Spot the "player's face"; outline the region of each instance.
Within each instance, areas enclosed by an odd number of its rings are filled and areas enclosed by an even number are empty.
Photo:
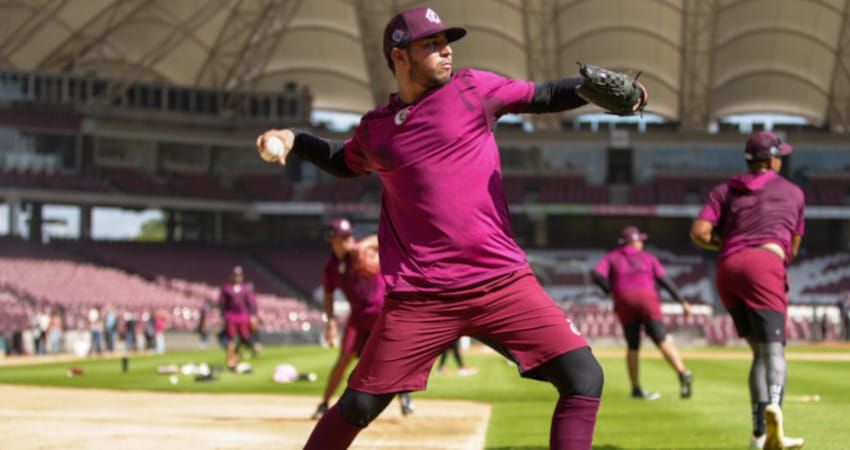
[[[770,167],[772,171],[779,173],[782,167],[782,159],[779,157],[772,157],[770,160]]]
[[[427,90],[441,86],[451,80],[452,66],[452,51],[445,33],[438,34],[411,42],[408,51],[411,60],[408,75],[412,82],[422,85]]]
[[[356,248],[356,241],[352,235],[347,235],[343,236],[333,236],[329,238],[329,242],[334,252],[339,254],[343,254],[348,252],[355,248]]]

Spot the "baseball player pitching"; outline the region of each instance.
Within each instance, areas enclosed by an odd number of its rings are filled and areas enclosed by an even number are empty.
[[[269,138],[281,139],[284,149],[277,161],[285,165],[289,152],[340,178],[376,173],[384,184],[379,230],[381,274],[388,294],[372,333],[340,399],[320,419],[305,445],[306,449],[345,449],[385,408],[396,393],[423,390],[437,356],[461,336],[473,336],[501,351],[516,362],[522,376],[550,382],[559,393],[552,416],[550,442],[551,449],[590,450],[603,386],[603,372],[585,340],[554,301],[543,290],[513,236],[493,127],[503,114],[559,112],[587,104],[576,90],[585,80],[581,76],[537,83],[505,78],[491,72],[469,69],[453,73],[453,51],[450,44],[466,35],[466,29],[445,26],[435,11],[425,7],[405,10],[393,17],[384,30],[383,51],[398,88],[387,104],[366,114],[352,136],[344,141],[328,140],[294,129],[268,130],[257,138],[257,151],[262,153]],[[646,97],[645,92],[630,110],[636,111]]]

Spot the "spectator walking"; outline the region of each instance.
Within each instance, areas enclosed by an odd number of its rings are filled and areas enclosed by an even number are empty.
[[[63,317],[60,308],[55,308],[50,317],[50,323],[48,331],[50,345],[49,346],[49,353],[60,353],[64,350],[62,344],[64,331],[63,330]]]
[[[95,353],[99,356],[103,354],[103,340],[104,326],[103,319],[100,308],[97,305],[90,308],[88,315],[88,322],[91,339],[91,343],[89,351],[89,355]]]
[[[106,348],[109,353],[115,351],[116,347],[118,327],[118,317],[117,313],[112,305],[107,305],[104,309],[104,333]]]
[[[165,335],[165,331],[167,324],[167,315],[164,309],[157,309],[154,313],[154,328],[155,350],[156,354],[161,354],[165,353],[166,346]]]
[[[136,352],[138,344],[138,322],[136,314],[134,312],[128,311],[124,313],[125,333],[125,348],[127,352]]]
[[[844,297],[837,302],[837,306],[839,311],[840,317],[840,321],[842,328],[842,339],[845,341],[850,341],[850,293],[846,293]]]

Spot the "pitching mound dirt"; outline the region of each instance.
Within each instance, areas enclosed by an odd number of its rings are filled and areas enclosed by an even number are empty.
[[[0,448],[9,449],[243,449],[301,449],[315,422],[308,418],[315,408],[316,398],[307,397],[216,394],[184,394],[112,391],[89,389],[41,388],[0,385]],[[415,399],[416,411],[412,416],[403,417],[395,400],[372,425],[358,436],[352,449],[413,449],[478,450],[483,449],[491,407],[485,403]]]

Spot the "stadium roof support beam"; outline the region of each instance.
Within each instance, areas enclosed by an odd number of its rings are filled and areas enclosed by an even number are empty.
[[[557,1],[551,0],[528,0],[522,3],[522,9],[528,72],[528,79],[538,81],[554,80],[561,77],[560,73],[559,30],[557,25],[558,15]],[[561,117],[557,114],[530,115],[527,119],[537,128],[544,129],[561,129]]]
[[[101,95],[94,100],[97,103],[104,105],[111,103],[114,99],[120,97],[131,85],[137,81],[142,74],[138,67],[153,67],[172,52],[175,47],[188,36],[208,21],[224,7],[228,0],[214,0],[199,11],[171,24],[173,29],[161,39],[139,59],[128,64],[126,69],[117,78],[118,82],[113,84]],[[162,10],[157,17],[170,20],[166,12]]]
[[[75,30],[73,35],[68,38],[41,61],[38,66],[41,69],[61,71],[74,71],[80,59],[101,46],[105,46],[109,35],[124,25],[135,15],[149,6],[149,0],[138,0],[134,1],[116,1],[93,13],[87,22]]]
[[[239,52],[245,48],[261,18],[261,13],[265,11],[258,4],[244,0],[240,0],[230,7],[227,19],[206,56],[202,65],[196,76],[195,82],[199,86],[205,86],[222,88],[226,86],[229,73],[238,58]]]
[[[366,65],[369,76],[373,101],[376,106],[386,104],[389,94],[394,91],[394,76],[387,66],[383,51],[383,43],[382,39],[384,28],[394,13],[400,10],[397,0],[353,0],[357,13],[357,17]]]
[[[66,6],[67,0],[48,0],[41,5],[35,6],[30,1],[28,5],[15,2],[12,3],[20,6],[21,10],[30,7],[35,12],[24,21],[13,31],[9,33],[8,38],[0,43],[0,64],[7,65],[11,65],[11,56],[32,38],[33,33],[40,28],[46,25],[55,15],[59,11]]]
[[[827,114],[827,119],[832,132],[844,134],[850,134],[850,0],[846,0],[845,4],[842,24],[836,53],[831,92]]]
[[[711,120],[710,102],[712,49],[717,5],[715,0],[685,0],[683,6],[682,46],[681,89],[679,97],[680,119],[680,128],[684,130],[705,130]]]
[[[218,34],[215,43],[211,49],[197,78],[199,84],[246,92],[252,91],[251,81],[264,72],[281,40],[281,36],[302,4],[302,0],[286,1],[264,0],[260,2],[241,0],[231,9],[227,22]]]

